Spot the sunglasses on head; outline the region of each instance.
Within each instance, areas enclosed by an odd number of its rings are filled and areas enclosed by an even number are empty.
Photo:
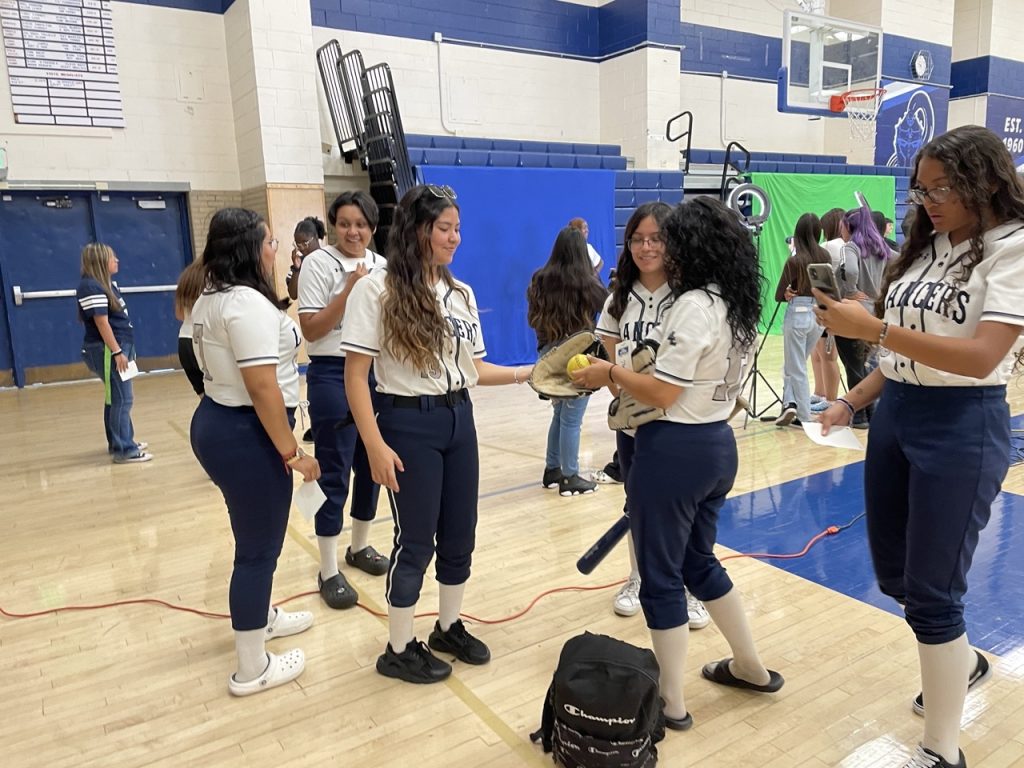
[[[453,188],[447,185],[440,185],[428,184],[424,186],[431,194],[438,198],[447,198],[451,200],[457,199],[457,195]]]

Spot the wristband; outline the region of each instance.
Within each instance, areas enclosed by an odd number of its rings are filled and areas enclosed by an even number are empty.
[[[835,402],[841,403],[846,406],[850,413],[851,423],[854,418],[857,411],[850,402],[844,398],[838,398]]]
[[[118,356],[123,354],[123,350],[118,349],[120,350],[113,352],[111,352],[111,356],[114,357]]]
[[[518,378],[518,367],[515,367],[513,371],[513,375],[514,383],[518,385],[520,382]]]
[[[608,372],[608,376],[609,380],[613,385],[618,386],[614,380],[612,374],[616,366],[617,365],[613,363],[611,367],[609,368]]]

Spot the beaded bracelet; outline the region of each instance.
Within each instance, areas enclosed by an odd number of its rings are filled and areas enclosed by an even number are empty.
[[[844,398],[839,397],[836,401],[843,404],[849,409],[851,421],[855,418],[856,410],[854,407],[849,401]]]

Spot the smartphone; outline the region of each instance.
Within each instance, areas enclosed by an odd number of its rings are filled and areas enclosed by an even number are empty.
[[[827,294],[837,301],[841,300],[841,293],[835,272],[831,263],[815,263],[807,265],[807,269],[811,285],[822,292]]]

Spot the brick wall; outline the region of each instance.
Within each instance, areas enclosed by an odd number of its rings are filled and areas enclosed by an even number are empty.
[[[194,258],[200,257],[204,249],[210,219],[216,211],[226,207],[238,207],[242,205],[240,192],[231,191],[215,191],[193,190],[188,195],[188,199],[193,245],[195,251]]]

